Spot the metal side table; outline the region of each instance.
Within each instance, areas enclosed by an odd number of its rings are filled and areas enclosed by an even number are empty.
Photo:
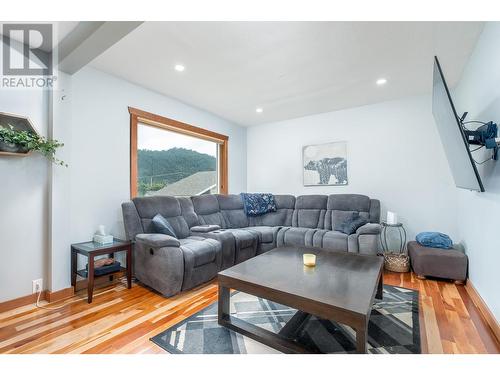
[[[407,236],[406,231],[402,223],[390,224],[386,222],[382,222],[381,225],[382,227],[380,239],[382,248],[384,253],[384,264],[386,269],[390,271],[397,272],[409,272],[409,258],[406,251],[406,242]],[[387,238],[387,233],[389,229],[397,229],[399,236],[399,249],[391,251],[389,248]]]
[[[382,248],[385,253],[389,252],[388,244],[387,239],[387,230],[391,228],[397,229],[399,235],[400,241],[400,245],[398,253],[406,253],[406,231],[402,223],[390,224],[386,222],[381,223],[382,228],[381,233],[381,240]]]

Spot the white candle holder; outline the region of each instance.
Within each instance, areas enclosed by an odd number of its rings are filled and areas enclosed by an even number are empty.
[[[317,255],[305,253],[307,254],[303,254],[303,261],[304,265],[310,267],[314,267],[316,264],[316,256]]]

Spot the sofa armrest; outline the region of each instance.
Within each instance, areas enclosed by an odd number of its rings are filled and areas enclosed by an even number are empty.
[[[356,234],[360,235],[371,234],[380,234],[381,232],[381,226],[380,224],[372,223],[368,223],[364,225],[357,229]]]
[[[216,230],[220,230],[222,228],[218,225],[199,225],[190,228],[191,232],[198,233],[206,233],[211,232]]]
[[[163,247],[180,247],[180,241],[174,237],[168,235],[156,233],[150,234],[138,234],[136,237],[136,241],[144,244],[150,247],[160,248]]]

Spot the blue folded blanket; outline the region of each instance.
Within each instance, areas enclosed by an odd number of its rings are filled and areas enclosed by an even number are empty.
[[[436,232],[420,232],[416,237],[416,241],[423,246],[436,248],[440,248],[447,249],[452,248],[453,243],[451,239],[448,235],[442,233]]]
[[[276,203],[273,194],[265,193],[241,193],[240,195],[243,201],[244,211],[247,216],[257,216],[262,215],[269,212],[273,212],[277,211]]]

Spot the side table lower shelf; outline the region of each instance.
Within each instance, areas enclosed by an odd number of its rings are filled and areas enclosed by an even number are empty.
[[[120,270],[103,274],[99,275],[94,275],[94,277],[95,279],[106,276],[114,276],[120,274],[124,274],[127,270],[126,268],[122,267],[120,267]],[[86,279],[88,278],[88,274],[87,270],[83,269],[81,270],[79,270],[76,272],[78,276],[79,276]]]
[[[107,276],[112,280],[115,275],[122,274],[126,274],[127,280],[127,286],[130,290],[132,283],[132,242],[115,239],[113,243],[101,245],[90,241],[71,245],[71,283],[76,293],[77,275],[87,280],[87,285],[88,303],[92,302],[94,283],[94,279],[98,279]],[[94,261],[97,256],[107,255],[116,259],[115,254],[121,252],[126,252],[126,267],[120,266],[119,270],[115,269],[99,275],[95,275]],[[87,258],[88,269],[83,269],[77,270],[78,258],[78,254]]]

